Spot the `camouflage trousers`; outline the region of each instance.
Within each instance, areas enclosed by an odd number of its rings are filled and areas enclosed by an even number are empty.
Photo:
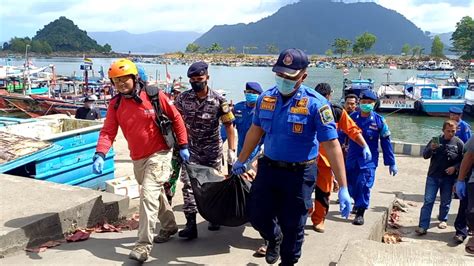
[[[196,203],[189,176],[183,165],[182,167],[180,179],[183,183],[183,188],[182,188],[184,203],[183,208],[183,212],[186,214],[196,213],[198,212]],[[211,167],[221,172],[222,162],[222,154],[220,153],[217,155],[219,156],[217,160],[210,160],[205,162],[201,161],[193,160],[192,154],[190,161],[194,163]],[[211,164],[208,162],[210,161],[214,162]]]

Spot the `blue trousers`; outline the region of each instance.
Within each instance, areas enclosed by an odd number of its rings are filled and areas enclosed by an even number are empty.
[[[430,224],[430,220],[433,206],[435,201],[438,190],[440,191],[440,203],[438,219],[440,221],[448,221],[448,216],[449,210],[452,198],[452,191],[455,180],[454,178],[446,177],[429,177],[428,175],[425,187],[424,203],[421,209],[420,214],[419,227],[424,229],[428,229]]]
[[[296,263],[301,255],[301,250],[304,238],[304,227],[306,223],[309,208],[312,207],[312,202],[311,195],[314,189],[317,171],[317,167],[315,163],[307,166],[291,169],[275,167],[270,164],[264,158],[258,160],[258,169],[256,178],[252,185],[248,207],[249,219],[252,225],[266,241],[273,241],[283,234],[283,239],[281,245],[280,255],[283,263]]]
[[[370,196],[371,188],[373,187],[375,178],[375,168],[364,168],[362,169],[357,167],[352,169],[346,169],[347,180],[348,186],[348,191],[350,195],[354,200],[354,208],[367,209],[369,205],[370,201]]]

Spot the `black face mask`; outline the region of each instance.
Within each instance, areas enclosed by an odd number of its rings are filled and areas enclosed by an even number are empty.
[[[190,83],[193,90],[193,91],[197,93],[198,92],[202,92],[200,91],[204,90],[207,85],[207,81],[203,81],[205,82],[192,82]]]

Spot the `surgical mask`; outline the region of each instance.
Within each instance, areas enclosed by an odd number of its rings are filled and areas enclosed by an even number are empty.
[[[247,103],[255,103],[257,101],[258,95],[259,94],[249,93],[245,93],[245,98]]]
[[[202,91],[206,87],[207,83],[207,81],[203,81],[205,82],[191,82],[191,86],[194,92],[197,92],[195,93]]]
[[[283,78],[277,75],[276,74],[275,79],[277,88],[282,95],[288,95],[292,93],[297,82],[297,80],[291,80]]]
[[[360,104],[360,109],[363,111],[361,112],[368,113],[370,112],[373,111],[374,107],[374,104],[370,104],[372,103],[368,104]]]

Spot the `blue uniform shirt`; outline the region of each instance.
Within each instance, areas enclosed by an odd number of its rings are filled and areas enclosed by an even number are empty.
[[[238,139],[237,156],[239,155],[243,147],[245,137],[248,131],[252,124],[253,116],[255,111],[255,107],[248,106],[246,102],[242,100],[242,102],[237,103],[234,107],[233,113],[235,118],[234,123],[237,129],[238,135]],[[263,138],[262,140],[253,151],[249,157],[249,161],[253,160],[260,150],[261,146],[263,143]]]
[[[471,132],[471,128],[469,124],[462,120],[461,119],[458,123],[457,130],[455,136],[456,136],[462,140],[465,143],[469,140],[472,134]]]
[[[319,143],[338,138],[336,128],[329,101],[312,89],[303,85],[301,85],[297,92],[289,99],[284,103],[281,95],[276,87],[270,89],[261,94],[257,101],[253,120],[253,124],[262,128],[266,133],[264,141],[265,148],[264,152],[266,156],[274,160],[289,162],[302,162],[314,159],[318,156]]]
[[[378,151],[378,144],[380,139],[384,160],[384,165],[395,165],[395,159],[393,150],[390,139],[390,132],[384,118],[375,112],[371,112],[368,117],[362,117],[360,111],[355,111],[350,116],[362,131],[362,134],[370,149],[372,154],[372,160],[366,163],[362,155],[362,147],[358,144],[351,140],[349,142],[349,148],[346,160],[347,169],[352,169],[357,167],[364,168],[376,168],[378,165],[379,152]]]

